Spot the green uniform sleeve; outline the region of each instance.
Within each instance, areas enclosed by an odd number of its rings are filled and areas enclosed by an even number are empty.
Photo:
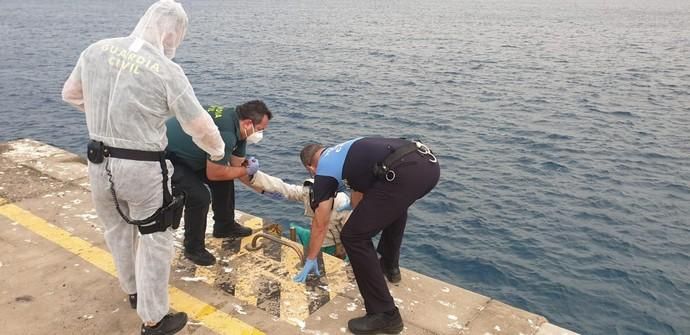
[[[232,155],[239,157],[246,157],[246,142],[244,141],[240,141],[232,152]]]

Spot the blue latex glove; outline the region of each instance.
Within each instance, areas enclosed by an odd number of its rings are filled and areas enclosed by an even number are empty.
[[[286,199],[284,195],[282,193],[276,192],[272,192],[262,191],[261,194],[270,198],[274,200],[284,200]]]
[[[259,169],[259,160],[252,156],[247,159],[247,171],[248,175],[253,176]]]
[[[305,263],[304,268],[295,276],[293,280],[296,282],[303,283],[305,282],[307,278],[309,273],[314,272],[317,276],[321,276],[318,267],[318,263],[316,259],[307,259]]]

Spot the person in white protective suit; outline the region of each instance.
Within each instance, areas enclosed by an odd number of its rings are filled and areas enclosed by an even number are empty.
[[[185,35],[188,23],[187,15],[181,5],[171,0],[161,0],[150,6],[129,36],[101,40],[91,45],[82,52],[74,69],[64,85],[62,93],[63,100],[85,112],[90,139],[88,150],[89,165],[88,170],[95,210],[105,226],[104,237],[114,259],[121,287],[129,297],[130,303],[143,321],[140,334],[174,334],[183,328],[187,321],[186,313],[169,313],[168,284],[171,262],[174,250],[171,226],[173,210],[179,206],[179,197],[172,197],[169,177],[174,167],[163,155],[167,144],[165,121],[171,117],[176,117],[197,145],[216,159],[223,158],[225,146],[213,121],[197,100],[192,87],[180,66],[171,60]]]
[[[303,185],[297,185],[286,183],[281,179],[267,174],[261,171],[257,171],[251,180],[251,185],[256,191],[275,199],[279,200],[284,198],[290,200],[302,202],[304,206],[304,215],[313,219],[314,213],[311,207],[311,203],[313,179],[308,179],[304,181]],[[343,259],[347,256],[340,240],[340,233],[344,225],[347,221],[351,213],[350,198],[348,194],[344,192],[337,192],[334,201],[333,209],[330,214],[328,228],[322,247],[322,251]],[[300,242],[304,245],[309,245],[310,230],[295,225]]]

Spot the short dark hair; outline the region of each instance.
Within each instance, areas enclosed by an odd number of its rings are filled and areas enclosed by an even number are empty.
[[[323,145],[316,143],[312,143],[304,146],[300,153],[300,158],[302,162],[305,167],[311,164],[313,156],[321,149],[323,148]]]
[[[265,115],[266,115],[270,121],[272,118],[272,113],[265,104],[265,103],[260,100],[252,100],[236,107],[237,114],[240,120],[251,119],[252,123],[256,124],[260,123]]]

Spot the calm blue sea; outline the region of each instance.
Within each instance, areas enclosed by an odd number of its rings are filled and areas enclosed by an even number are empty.
[[[690,334],[690,2],[686,0],[434,0],[268,1],[196,0],[183,2],[190,16],[190,31],[176,58],[189,75],[201,102],[233,105],[255,98],[264,99],[276,114],[263,142],[249,150],[261,160],[264,170],[299,184],[306,175],[298,160],[298,151],[307,142],[318,140],[331,145],[358,135],[422,137],[439,155],[443,173],[438,188],[411,208],[401,265],[545,316],[552,322],[585,334]],[[60,101],[60,89],[82,49],[98,39],[129,34],[150,1],[56,0],[1,0],[0,5],[0,141],[31,137],[82,154],[87,136],[83,115]],[[238,208],[284,223],[305,222],[300,204],[278,202],[255,195],[239,185]]]

